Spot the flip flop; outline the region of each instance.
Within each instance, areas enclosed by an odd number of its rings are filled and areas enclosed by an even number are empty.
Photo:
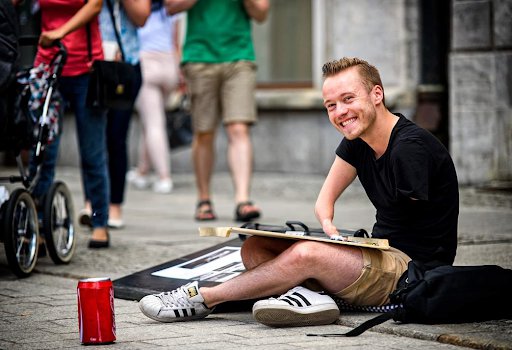
[[[212,204],[210,200],[202,200],[197,203],[196,209],[195,220],[198,221],[210,221],[215,220],[217,219],[215,213],[214,213]]]
[[[251,201],[245,201],[247,202],[242,202],[237,204],[235,212],[235,221],[242,222],[246,222],[256,218],[259,218],[261,214],[259,209],[257,209]],[[250,209],[246,208],[248,207],[252,208]]]

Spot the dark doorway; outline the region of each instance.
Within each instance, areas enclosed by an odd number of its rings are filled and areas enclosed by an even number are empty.
[[[417,109],[415,117],[415,122],[431,132],[448,148],[449,143],[448,100],[448,56],[450,40],[450,1],[442,0],[420,0],[420,7],[420,83],[417,96]]]

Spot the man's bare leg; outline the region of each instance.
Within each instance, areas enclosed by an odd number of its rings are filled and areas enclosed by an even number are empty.
[[[273,299],[258,301],[254,307],[255,317],[259,322],[272,326],[293,326],[313,324],[329,324],[339,317],[339,311],[333,299],[324,294],[314,292],[300,286],[305,280],[317,282],[325,292],[337,293],[351,284],[360,276],[363,266],[362,252],[359,248],[307,241],[296,241],[274,240],[261,237],[249,237],[242,248],[242,259],[249,269],[239,276],[213,287],[201,287],[194,281],[172,291],[146,296],[139,302],[140,309],[148,317],[161,322],[171,322],[203,318],[212,312],[212,308],[220,303],[229,301],[253,299],[283,294],[293,288],[298,287],[292,290],[297,305],[293,306],[284,301]],[[305,305],[300,303],[299,299],[305,301]],[[281,305],[276,308],[276,303]]]
[[[227,156],[235,190],[235,199],[236,203],[249,201],[250,181],[251,183],[253,155],[249,126],[244,123],[230,123],[225,126],[228,139],[228,147]]]
[[[199,200],[209,199],[210,193],[210,183],[213,170],[215,152],[214,151],[214,144],[215,132],[209,132],[207,133],[198,133],[194,135],[194,139],[192,147],[192,154],[197,188]]]
[[[212,205],[209,201],[210,199],[210,183],[213,171],[213,166],[215,162],[215,132],[210,132],[198,133],[194,134],[194,140],[192,143],[192,159],[194,166],[194,172],[196,177],[197,197],[200,204],[196,210],[195,216],[196,220],[210,220],[215,219],[215,216]]]
[[[336,293],[342,290],[354,282],[360,276],[363,266],[362,252],[359,248],[340,246],[326,243],[299,241],[294,243],[273,259],[261,263],[255,267],[232,279],[213,287],[201,287],[200,291],[208,307],[212,307],[223,302],[252,299],[281,294],[309,279],[313,279],[323,286],[327,292]],[[250,263],[258,264],[259,259],[264,260],[264,255],[260,255]],[[272,251],[267,249],[267,257],[271,256]],[[258,241],[258,245],[267,244]]]
[[[192,154],[198,198],[198,202],[202,202],[201,203],[196,210],[195,218],[198,220],[210,220],[215,218],[215,216],[211,203],[205,201],[210,201],[210,183],[213,171],[215,151],[214,146],[215,132],[207,132],[203,133],[195,133],[192,148]]]

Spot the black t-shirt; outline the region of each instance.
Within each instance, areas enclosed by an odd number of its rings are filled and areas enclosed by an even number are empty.
[[[399,119],[392,131],[389,143],[385,152],[379,159],[375,158],[374,152],[362,139],[348,140],[343,138],[335,153],[356,168],[358,176],[370,200],[376,208],[376,222],[373,228],[373,238],[387,238],[392,246],[397,248],[409,255],[413,259],[428,261],[437,260],[452,264],[456,253],[459,204],[458,182],[453,162],[447,150],[432,134],[418,126],[398,113]]]

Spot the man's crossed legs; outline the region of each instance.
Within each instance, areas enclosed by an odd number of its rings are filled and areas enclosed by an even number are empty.
[[[256,299],[278,295],[282,296],[255,302],[253,309],[253,314],[257,321],[270,326],[295,326],[329,324],[338,319],[339,311],[335,302],[327,293],[335,295],[352,302],[363,305],[381,305],[387,302],[387,296],[396,286],[396,282],[407,267],[408,256],[397,250],[383,251],[309,241],[292,241],[252,236],[245,241],[241,251],[242,259],[247,271],[232,279],[213,287],[199,287],[197,282],[190,283],[173,291],[147,296],[142,299],[139,304],[141,311],[147,316],[160,322],[174,322],[206,317],[218,304],[230,301]],[[364,294],[371,297],[365,299]],[[305,288],[305,284],[312,289]]]

